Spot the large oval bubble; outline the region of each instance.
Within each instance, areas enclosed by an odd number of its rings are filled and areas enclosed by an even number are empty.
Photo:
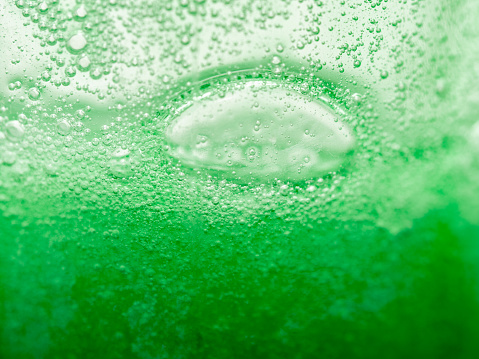
[[[354,148],[354,138],[351,132],[341,120],[342,112],[337,108],[333,107],[326,96],[312,98],[307,90],[301,93],[278,82],[269,80],[253,80],[229,85],[227,89],[223,88],[210,90],[194,97],[182,106],[171,115],[165,132],[165,136],[170,155],[180,161],[183,165],[196,170],[204,169],[219,172],[222,177],[242,181],[277,179],[281,180],[300,181],[323,175],[340,167],[346,156]]]

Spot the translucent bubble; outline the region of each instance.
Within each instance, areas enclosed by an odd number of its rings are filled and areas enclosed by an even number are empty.
[[[71,127],[67,120],[61,120],[57,125],[57,131],[59,134],[64,136],[69,134],[71,129]]]
[[[11,151],[5,151],[4,153],[3,151],[2,157],[3,163],[7,165],[13,165],[15,162],[17,157],[16,153],[15,153]]]
[[[49,10],[48,5],[44,0],[38,7],[38,8],[41,13],[45,13]]]
[[[185,45],[189,44],[191,40],[189,36],[188,35],[184,35],[183,37],[182,35],[181,42],[184,46]]]
[[[282,186],[281,184],[279,191],[281,195],[285,196],[289,194],[290,189],[288,185],[284,184]]]
[[[281,63],[282,62],[281,57],[277,56],[273,56],[272,61],[271,60],[272,64],[277,65]]]
[[[108,163],[108,167],[110,172],[114,177],[123,178],[131,176],[133,173],[133,169],[135,162],[131,154],[129,149],[118,148],[112,153],[110,161]]]
[[[85,116],[86,114],[84,110],[83,110],[80,109],[75,112],[75,117],[80,120],[82,120]]]
[[[88,56],[83,56],[79,58],[77,62],[77,66],[80,71],[85,72],[89,70],[91,65],[91,62]]]
[[[71,77],[75,76],[76,72],[76,69],[72,66],[68,66],[65,70],[65,72],[66,76]]]
[[[389,75],[390,74],[386,71],[384,70],[380,72],[380,76],[382,79],[386,79]]]
[[[28,93],[28,97],[33,101],[38,100],[40,97],[40,92],[37,87],[33,87],[29,89]]]
[[[8,137],[13,140],[19,140],[23,137],[25,132],[24,127],[18,120],[13,120],[8,122],[7,122],[5,126],[6,132]]]
[[[97,68],[99,67],[92,69],[90,72],[90,77],[95,80],[100,79],[102,75],[102,73],[101,68]]]
[[[46,71],[44,71],[41,76],[43,77],[41,78],[45,81],[49,81],[51,79],[51,75],[50,72]]]
[[[67,49],[70,53],[75,54],[77,54],[83,51],[87,44],[87,41],[83,34],[84,33],[78,33],[74,35],[70,37],[70,38],[67,42]]]
[[[84,5],[81,5],[80,7],[75,10],[74,15],[74,20],[78,21],[82,21],[87,17],[87,13],[86,9]]]
[[[50,175],[51,176],[58,176],[59,172],[59,167],[57,164],[51,163],[49,163],[45,165],[44,169],[46,174]]]

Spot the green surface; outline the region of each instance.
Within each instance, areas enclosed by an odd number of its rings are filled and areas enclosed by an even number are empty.
[[[479,110],[478,25],[479,9],[475,1],[200,1],[18,1],[0,5],[0,83],[0,358],[479,358]],[[345,126],[355,139],[340,146],[326,132]],[[256,96],[248,86],[253,80],[269,83]],[[247,143],[239,154],[221,150],[235,143]],[[327,166],[306,153],[309,149],[332,161]],[[182,119],[179,139],[167,134]],[[222,156],[234,153],[238,160],[227,165]],[[265,151],[285,150],[282,156],[262,156]],[[295,100],[283,109],[280,102],[287,96]],[[243,118],[248,134],[235,127]],[[207,157],[200,151],[213,143]],[[281,110],[292,115],[279,121]]]

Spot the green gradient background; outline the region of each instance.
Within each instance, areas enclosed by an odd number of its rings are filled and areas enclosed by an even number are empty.
[[[365,60],[356,74],[347,62],[345,72],[369,85],[369,100],[375,110],[373,124],[376,132],[388,132],[392,137],[371,136],[373,143],[361,149],[338,188],[333,187],[334,177],[324,181],[339,197],[309,205],[293,199],[307,197],[299,187],[284,197],[253,196],[249,191],[227,191],[215,182],[221,203],[215,206],[203,185],[166,176],[151,182],[151,167],[163,157],[148,140],[155,118],[135,127],[131,136],[146,137],[144,153],[152,158],[138,169],[139,176],[129,180],[113,178],[102,168],[91,166],[89,190],[77,189],[83,170],[76,162],[64,162],[61,176],[45,176],[42,161],[48,160],[48,152],[37,156],[29,146],[23,153],[32,156],[28,170],[0,163],[0,358],[475,358],[479,356],[479,146],[472,127],[479,121],[477,76],[478,5],[473,1],[420,1],[422,21],[415,50],[398,57],[406,62],[401,72],[391,71],[387,81],[378,81],[378,71],[392,59],[380,51],[368,68]],[[107,117],[101,103],[93,111],[92,136]],[[408,96],[403,100],[392,90],[399,81],[409,81]],[[346,85],[338,71],[325,67],[324,76]],[[44,91],[44,103],[47,108],[53,104],[57,93]],[[385,33],[384,46],[394,47],[395,36]],[[388,137],[400,144],[401,152],[387,147]],[[1,103],[18,112],[24,110],[8,103],[2,93]],[[208,68],[190,67],[193,76]],[[305,61],[292,52],[290,62]],[[389,19],[399,13],[389,9]],[[405,120],[411,126],[399,128]],[[95,104],[91,98],[81,100]]]

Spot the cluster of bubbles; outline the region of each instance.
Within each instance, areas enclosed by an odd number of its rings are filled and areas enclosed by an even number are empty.
[[[173,1],[157,6],[135,6],[129,1],[81,1],[64,5],[56,1],[18,1],[14,4],[25,20],[24,27],[33,28],[32,42],[40,46],[36,61],[22,59],[24,67],[37,67],[37,61],[45,67],[36,74],[13,77],[8,84],[9,97],[1,106],[0,129],[4,185],[14,185],[16,176],[25,176],[23,183],[37,183],[37,172],[50,187],[62,191],[67,188],[87,201],[106,185],[119,202],[123,199],[122,186],[170,188],[170,195],[184,196],[183,191],[204,188],[205,195],[198,200],[221,205],[231,194],[224,188],[240,189],[239,202],[245,193],[266,193],[271,190],[283,197],[300,189],[301,195],[291,195],[298,203],[298,212],[305,202],[319,209],[318,197],[331,201],[354,192],[355,181],[347,181],[352,188],[339,191],[331,190],[344,179],[355,175],[354,168],[407,151],[391,131],[384,131],[384,123],[378,123],[379,114],[371,86],[388,78],[391,71],[401,72],[400,48],[392,48],[398,64],[391,70],[374,64],[374,57],[385,46],[382,29],[387,25],[397,28],[399,37],[407,40],[409,46],[415,47],[417,34],[401,32],[401,19],[379,16],[367,19],[366,13],[387,10],[387,3],[340,2],[337,9],[319,1],[310,2],[298,27],[301,31],[291,43],[282,42],[266,48],[264,59],[239,77],[233,69],[224,68],[223,77],[212,77],[214,81],[205,81],[199,74],[180,82],[173,80],[195,72],[195,62],[202,61],[208,66],[207,55],[199,59],[196,54],[206,46],[201,40],[202,28],[197,19],[232,27],[256,21],[259,30],[291,18],[287,7],[281,9],[265,4],[243,8],[202,1]],[[209,117],[224,110],[211,104],[239,100],[244,108],[251,105],[251,111],[245,111],[245,125],[253,128],[247,133],[238,128],[235,145],[239,150],[228,151],[229,144],[217,140],[228,132],[209,133],[212,122],[199,132],[183,124],[182,141],[190,135],[194,151],[171,143],[167,133],[188,110],[194,117],[202,111]],[[330,120],[337,130],[313,128],[319,124],[301,118],[291,129],[272,129],[282,121],[263,117],[271,110],[267,101],[284,101],[283,96],[304,102],[297,110],[284,108],[295,116],[321,116],[307,109],[320,101],[336,113]],[[340,78],[348,67],[362,71],[375,71],[372,83],[361,84],[352,77]],[[390,110],[401,109],[407,99],[407,84],[401,81],[397,86],[397,97],[390,101]],[[247,94],[244,89],[251,80],[278,85],[265,92]],[[226,40],[222,41],[219,30],[211,33],[210,51],[215,52],[232,45]],[[301,66],[285,57],[285,49],[302,49],[307,66]],[[331,139],[335,130],[349,133],[351,143],[336,154],[337,138]],[[321,60],[312,44],[337,48],[330,51],[334,58]],[[279,157],[280,140],[273,131],[281,131],[292,151]],[[325,17],[341,8],[340,14],[341,30]],[[340,75],[330,82],[322,79],[325,65]],[[164,190],[139,202],[144,204],[163,200]],[[410,121],[402,118],[400,123],[387,125],[393,129],[407,130]],[[326,43],[331,33],[342,32],[341,43]],[[366,30],[353,31],[359,23],[368,25]],[[348,153],[348,161],[331,159]],[[217,127],[228,121],[219,116]],[[59,92],[50,91],[56,87],[66,89]],[[268,169],[268,162],[280,169]],[[323,171],[308,171],[319,166]],[[149,75],[135,78],[140,72]],[[316,144],[316,150],[306,143]],[[217,185],[226,179],[227,185]],[[347,64],[343,57],[351,57]]]
[[[444,203],[454,190],[428,184],[470,178],[455,168],[477,164],[478,126],[470,127],[468,112],[462,125],[449,126],[462,113],[459,105],[450,109],[451,79],[461,74],[458,68],[446,76],[449,54],[437,43],[452,41],[424,31],[437,26],[434,19],[428,21],[419,1],[353,0],[326,1],[176,0],[167,1],[133,0],[16,0],[7,13],[21,26],[3,40],[8,47],[5,71],[0,76],[0,216],[9,220],[17,215],[21,233],[40,217],[45,227],[54,228],[54,221],[74,217],[70,231],[82,239],[67,244],[68,238],[46,246],[67,245],[96,254],[106,246],[104,264],[93,254],[78,266],[92,271],[94,278],[137,278],[146,287],[137,292],[151,294],[161,287],[173,321],[181,322],[187,302],[168,303],[169,288],[183,294],[181,271],[197,253],[204,253],[203,269],[223,263],[214,255],[232,252],[232,263],[242,256],[254,256],[254,266],[237,269],[247,277],[259,271],[265,276],[278,270],[274,261],[255,261],[263,254],[284,258],[286,268],[293,267],[284,251],[268,252],[270,247],[290,249],[300,264],[291,277],[315,267],[316,256],[306,252],[317,245],[312,234],[310,248],[297,243],[280,246],[295,231],[309,236],[329,220],[341,234],[341,223],[373,223],[394,233],[404,228],[434,205]],[[325,246],[333,258],[323,261],[339,268],[359,282],[364,278],[336,257],[335,240]],[[155,313],[145,310],[139,300],[121,313],[124,317],[140,316],[156,323]],[[463,146],[464,141],[475,150],[446,158],[440,167],[432,160]],[[372,247],[345,258],[374,262],[375,241]],[[118,264],[107,250],[131,253],[130,245],[146,255],[130,255]],[[307,280],[334,283],[336,278],[315,269]],[[157,332],[142,330],[144,342],[155,343]],[[103,288],[97,296],[103,300],[121,301]],[[348,313],[355,304],[338,302],[337,313]],[[131,241],[124,245],[122,234],[131,227]],[[458,132],[473,127],[467,143]],[[349,276],[337,285],[349,287]],[[145,295],[147,304],[160,299]],[[213,275],[206,282],[222,282]],[[121,331],[112,337],[123,339]],[[108,227],[117,219],[117,227]]]

